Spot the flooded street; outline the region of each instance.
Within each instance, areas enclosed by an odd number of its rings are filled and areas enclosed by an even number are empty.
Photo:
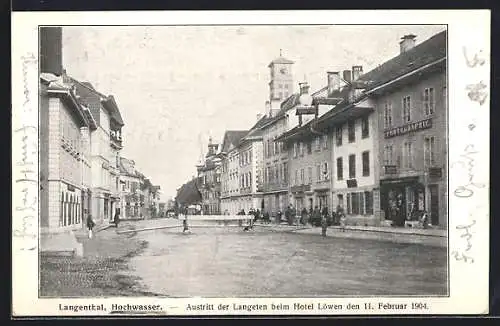
[[[258,297],[271,296],[276,297],[397,295],[447,295],[446,249],[412,244],[400,244],[388,242],[358,239],[323,238],[315,235],[265,232],[243,232],[237,228],[195,228],[192,234],[184,235],[177,229],[160,230],[141,232],[137,236],[149,242],[148,248],[129,262],[132,273],[142,278],[142,283],[151,292],[172,297],[202,296],[207,297]]]

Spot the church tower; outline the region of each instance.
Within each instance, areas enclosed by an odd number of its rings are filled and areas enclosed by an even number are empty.
[[[293,94],[293,81],[292,66],[294,62],[282,56],[282,52],[280,49],[280,56],[272,61],[268,66],[270,69],[269,96],[270,95],[269,101],[271,105],[271,109],[274,110],[280,109],[280,103],[289,97],[289,96]]]

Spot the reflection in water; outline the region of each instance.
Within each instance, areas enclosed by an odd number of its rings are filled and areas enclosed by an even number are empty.
[[[191,235],[184,235],[173,229],[140,233],[150,243],[148,248],[142,255],[132,258],[131,265],[134,273],[142,277],[144,285],[152,292],[174,297],[197,296],[213,297],[228,296],[250,297],[271,296],[336,296],[359,295],[447,295],[446,250],[442,248],[357,239],[322,238],[314,235],[255,232],[243,232],[235,228],[193,228]]]

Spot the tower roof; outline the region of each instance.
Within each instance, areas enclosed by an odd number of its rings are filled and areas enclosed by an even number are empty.
[[[271,63],[267,66],[270,67],[275,64],[291,64],[295,63],[291,60],[285,58],[281,56],[271,61]]]

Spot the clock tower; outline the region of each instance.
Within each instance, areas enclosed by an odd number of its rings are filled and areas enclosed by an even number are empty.
[[[268,66],[270,69],[270,74],[269,91],[270,101],[272,109],[279,109],[281,102],[288,98],[293,92],[293,81],[292,66],[294,62],[283,57],[280,49],[280,56],[272,61]]]

